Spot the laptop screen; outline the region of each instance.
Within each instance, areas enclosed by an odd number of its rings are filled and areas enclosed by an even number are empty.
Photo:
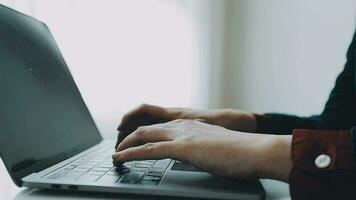
[[[55,42],[48,29],[43,23],[0,5],[0,149],[1,157],[15,182],[21,185],[20,178],[36,171],[43,169],[98,143],[102,140],[95,124],[83,100]]]

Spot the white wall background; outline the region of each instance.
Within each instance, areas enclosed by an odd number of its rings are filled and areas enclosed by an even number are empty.
[[[337,76],[342,69],[345,62],[345,53],[354,33],[356,14],[356,2],[352,0],[335,1],[331,0],[301,0],[297,1],[287,0],[271,0],[267,1],[257,0],[227,0],[226,5],[226,11],[223,66],[220,77],[220,88],[218,98],[215,102],[218,107],[231,107],[258,112],[275,111],[306,115],[320,113]]]

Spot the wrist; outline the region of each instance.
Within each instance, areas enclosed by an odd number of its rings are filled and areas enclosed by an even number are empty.
[[[221,111],[222,113],[222,117],[220,118],[224,119],[224,127],[229,129],[231,130],[247,132],[252,133],[256,132],[257,128],[257,122],[255,117],[253,113],[246,112],[238,110],[230,109],[225,109]]]
[[[259,178],[265,178],[278,180],[288,182],[290,170],[291,171],[293,164],[291,155],[292,135],[263,135],[262,138],[260,147],[257,151],[256,168],[256,173]]]

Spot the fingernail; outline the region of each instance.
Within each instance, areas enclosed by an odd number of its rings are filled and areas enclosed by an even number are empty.
[[[118,153],[120,151],[119,144],[118,147],[116,149],[116,153]]]
[[[117,152],[117,153],[112,154],[112,158],[116,160],[118,160],[121,154],[122,153]]]

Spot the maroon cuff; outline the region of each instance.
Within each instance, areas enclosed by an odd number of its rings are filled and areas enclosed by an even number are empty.
[[[314,130],[297,129],[293,131],[292,152],[292,157],[294,164],[289,177],[291,195],[293,200],[306,199],[333,199],[337,197],[344,197],[344,195],[354,195],[354,189],[349,189],[354,187],[356,180],[356,171],[352,149],[352,137],[350,131],[336,131]]]
[[[294,167],[300,169],[311,171],[320,171],[340,169],[355,169],[352,148],[352,137],[350,131],[336,131],[314,130],[297,129],[293,131],[293,135],[292,156],[294,163]],[[319,168],[315,163],[316,158],[321,155],[326,155],[330,156],[331,160],[330,165],[324,168]]]

